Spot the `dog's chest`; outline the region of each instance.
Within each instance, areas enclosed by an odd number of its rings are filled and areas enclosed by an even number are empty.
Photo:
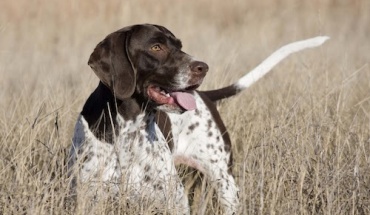
[[[140,115],[133,121],[123,121],[121,117],[118,118],[119,130],[120,131],[116,141],[116,146],[120,165],[122,169],[132,169],[133,171],[138,168],[140,171],[145,170],[141,174],[145,174],[157,171],[163,168],[167,169],[168,163],[171,163],[171,155],[166,141],[162,133],[154,121],[154,116],[147,117]]]
[[[79,159],[82,164],[80,175],[83,180],[93,180],[97,178],[103,178],[103,180],[117,181],[123,178],[128,182],[134,184],[137,190],[146,183],[155,183],[167,176],[176,174],[173,163],[170,151],[163,135],[154,121],[154,117],[149,118],[142,114],[134,120],[125,121],[121,116],[117,116],[117,124],[119,132],[114,139],[114,144],[101,141],[94,136],[83,116],[80,117],[75,128],[74,144],[71,150],[77,155],[75,160]]]

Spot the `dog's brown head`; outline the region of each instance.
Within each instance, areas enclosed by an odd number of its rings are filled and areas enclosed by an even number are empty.
[[[169,112],[181,113],[187,110],[195,109],[195,100],[192,93],[202,82],[208,70],[208,65],[203,62],[193,60],[191,56],[181,51],[182,46],[181,41],[174,36],[171,32],[162,26],[145,24],[130,26],[117,31],[109,35],[101,42],[97,46],[91,55],[88,63],[102,82],[110,89],[112,93],[117,99],[122,100],[132,97],[136,98],[150,107],[152,107]]]

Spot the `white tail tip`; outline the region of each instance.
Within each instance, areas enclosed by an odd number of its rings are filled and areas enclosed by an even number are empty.
[[[279,49],[272,54],[267,58],[264,61],[251,71],[240,79],[235,85],[240,90],[244,89],[250,86],[261,78],[271,70],[275,66],[284,59],[291,54],[308,48],[313,48],[321,45],[331,37],[325,36],[319,36],[312,38],[308,39],[291,43],[284,46]]]

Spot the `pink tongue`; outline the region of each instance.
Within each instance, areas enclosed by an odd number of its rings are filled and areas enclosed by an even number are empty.
[[[173,97],[180,106],[186,110],[192,110],[196,109],[196,103],[193,95],[189,93],[183,92],[173,92],[169,94]]]

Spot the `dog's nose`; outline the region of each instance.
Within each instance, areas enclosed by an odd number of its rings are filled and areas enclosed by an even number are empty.
[[[197,73],[201,73],[199,74],[205,73],[207,72],[209,68],[207,64],[203,62],[199,61],[195,61],[191,63],[190,66],[191,71]]]

